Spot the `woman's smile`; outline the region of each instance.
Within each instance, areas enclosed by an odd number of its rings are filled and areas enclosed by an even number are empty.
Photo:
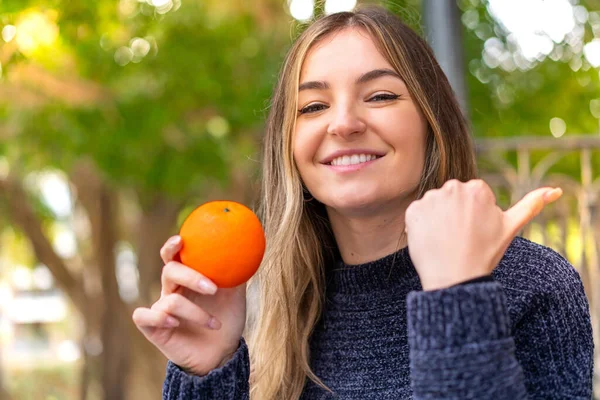
[[[322,164],[329,169],[335,172],[340,173],[345,173],[357,171],[368,167],[372,165],[384,156],[379,156],[367,154],[361,154],[359,155],[356,154],[352,155],[346,155],[338,157],[333,160],[329,163]]]

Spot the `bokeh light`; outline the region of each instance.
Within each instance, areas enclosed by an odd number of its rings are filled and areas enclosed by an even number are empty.
[[[300,21],[307,21],[312,18],[314,11],[314,0],[290,0],[289,5],[289,10],[293,18]]]
[[[583,51],[585,57],[590,64],[594,67],[600,67],[600,39],[594,39],[588,43],[584,46]]]
[[[16,26],[16,41],[20,51],[27,56],[32,55],[38,48],[53,45],[57,39],[59,34],[59,29],[53,19],[55,13],[48,12],[44,13],[36,12],[32,11],[22,16]]]
[[[72,209],[72,204],[70,192],[67,182],[64,176],[61,174],[53,172],[45,172],[38,175],[38,184],[45,203],[49,206],[54,213],[60,218],[70,216]]]
[[[52,244],[55,251],[62,257],[66,259],[72,258],[76,255],[77,251],[77,243],[75,235],[73,231],[62,224],[58,224],[55,228],[57,230]]]
[[[594,118],[599,119],[600,119],[600,99],[592,99],[590,102],[590,112]]]
[[[31,271],[30,269],[24,266],[15,266],[12,273],[12,282],[14,287],[19,290],[31,290],[33,282]]]
[[[353,10],[356,5],[357,1],[355,0],[327,0],[325,3],[325,13],[328,14],[339,12],[349,11]]]
[[[155,7],[156,12],[159,14],[165,14],[172,10],[174,6],[173,0],[147,0],[148,4],[149,4]]]
[[[37,289],[42,290],[49,290],[52,288],[54,281],[53,277],[49,269],[44,265],[39,265],[33,270],[32,274],[32,278],[33,284]]]
[[[224,118],[220,116],[215,116],[208,120],[206,128],[209,134],[216,138],[221,138],[227,135],[230,129],[228,121]]]
[[[2,37],[5,42],[10,42],[15,36],[17,32],[16,26],[12,25],[6,25],[2,30]]]
[[[563,136],[566,131],[567,125],[566,127],[566,123],[563,119],[556,117],[555,117],[550,120],[550,130],[553,136],[557,138]]]
[[[132,39],[130,43],[130,47],[135,57],[139,57],[140,59],[144,57],[149,53],[151,46],[149,42],[145,39],[137,37],[133,39]]]
[[[129,47],[123,46],[122,46],[115,52],[114,59],[117,64],[121,66],[125,66],[126,65],[133,60],[134,53],[133,52]]]
[[[573,30],[575,23],[573,8],[568,0],[531,0],[527,1],[515,0],[489,0],[488,8],[491,14],[498,18],[508,31],[512,33],[524,56],[529,59],[535,58],[541,53],[547,55],[553,48],[553,42],[558,43],[562,41],[568,33]]]
[[[148,0],[148,3],[153,6],[156,7],[163,7],[171,3],[171,0]]]
[[[64,362],[73,362],[78,360],[81,356],[79,346],[71,340],[63,340],[59,345],[57,349],[57,355],[60,360]]]
[[[133,302],[139,297],[139,275],[137,265],[137,257],[132,247],[128,244],[124,242],[120,242],[117,254],[116,263],[116,275],[119,288],[119,293],[122,299],[126,302]]]

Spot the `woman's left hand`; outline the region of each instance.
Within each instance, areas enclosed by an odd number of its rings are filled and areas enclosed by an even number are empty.
[[[546,205],[558,199],[562,194],[562,190],[545,187],[533,190],[506,212],[497,206],[495,196],[490,187],[483,180],[472,180],[466,183],[455,180],[449,180],[439,189],[430,190],[420,199],[412,203],[406,211],[405,220],[410,255],[420,278],[423,290],[433,290],[446,288],[463,281],[490,274],[500,261],[513,239],[527,223],[540,213]]]

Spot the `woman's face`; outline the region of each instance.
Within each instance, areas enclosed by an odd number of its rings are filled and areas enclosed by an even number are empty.
[[[368,34],[359,29],[345,29],[322,40],[310,50],[301,69],[298,99],[298,115],[293,138],[294,158],[301,177],[312,196],[327,206],[343,214],[363,215],[387,206],[397,206],[414,194],[419,183],[424,163],[427,123],[419,108],[412,99],[405,84],[378,50]]]

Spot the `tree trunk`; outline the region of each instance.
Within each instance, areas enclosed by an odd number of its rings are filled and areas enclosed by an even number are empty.
[[[92,245],[88,255],[84,245],[80,250],[81,264],[77,270],[68,267],[64,260],[56,254],[49,239],[44,233],[41,222],[28,201],[28,197],[18,177],[0,180],[0,192],[7,200],[9,215],[16,227],[20,228],[30,240],[37,259],[48,267],[59,286],[71,301],[83,319],[84,325],[83,349],[85,353],[85,362],[80,397],[84,399],[97,388],[104,392],[103,398],[109,400],[143,400],[151,398],[159,398],[165,374],[166,359],[137,329],[130,318],[134,307],[123,302],[120,296],[115,268],[115,246],[118,240],[118,199],[114,190],[107,186],[91,164],[82,161],[72,172],[71,181],[77,190],[77,206],[83,206],[90,221]],[[139,217],[136,242],[142,290],[148,288],[145,295],[150,301],[144,300],[138,303],[148,307],[155,298],[151,298],[154,291],[160,290],[160,275],[162,264],[158,251],[167,237],[172,233],[181,204],[165,199],[158,198]]]
[[[85,317],[87,326],[94,325],[100,320],[99,332],[95,329],[88,329],[86,333],[94,338],[99,333],[102,345],[102,354],[100,359],[101,381],[105,400],[124,400],[129,368],[130,347],[127,332],[127,326],[130,322],[124,318],[122,310],[127,308],[121,299],[116,273],[116,245],[118,241],[118,197],[115,191],[105,183],[92,162],[88,160],[81,160],[71,172],[71,179],[77,190],[78,199],[85,209],[90,220],[93,249],[93,262],[99,270],[99,275],[101,283],[101,301],[90,302],[88,312]]]
[[[43,230],[42,225],[29,203],[27,194],[21,185],[20,180],[14,177],[10,177],[0,181],[0,192],[5,197],[9,213],[9,217],[15,226],[21,229],[31,242],[34,253],[37,259],[46,265],[51,272],[60,288],[69,298],[79,312],[84,312],[85,297],[79,276],[74,276],[60,256],[57,255]]]
[[[154,286],[160,289],[160,277],[162,265],[158,251],[175,225],[177,212],[182,206],[166,199],[156,200],[132,221],[130,217],[124,219],[117,205],[124,200],[106,188],[92,164],[82,161],[77,169],[72,172],[72,180],[78,190],[78,197],[90,218],[94,240],[94,261],[99,264],[103,290],[102,300],[90,302],[90,311],[87,323],[90,335],[98,335],[96,328],[100,328],[103,344],[102,371],[112,370],[123,376],[122,381],[117,374],[104,373],[103,384],[106,399],[126,398],[130,400],[142,400],[159,397],[165,374],[166,358],[137,330],[130,317],[134,307],[129,306],[120,299],[116,278],[114,250],[119,231],[128,233],[129,229],[118,229],[119,220],[127,220],[138,226],[135,239],[140,279],[140,292],[144,293],[143,289]],[[103,318],[100,326],[93,327],[99,320],[89,316],[97,315],[100,310],[95,311],[91,308],[98,304],[104,304]],[[147,306],[151,304],[150,300],[146,301],[141,297],[137,304]],[[125,372],[129,378],[125,388]],[[148,290],[146,296],[152,291]]]
[[[78,190],[78,197],[86,210],[91,222],[95,246],[94,259],[101,267],[103,300],[91,304],[105,304],[104,314],[107,319],[102,324],[102,332],[104,353],[102,370],[120,371],[120,376],[124,377],[126,372],[128,377],[127,388],[123,387],[125,380],[119,380],[119,375],[104,373],[103,386],[106,391],[114,391],[110,388],[118,387],[118,393],[105,393],[105,399],[126,398],[130,400],[142,400],[159,397],[165,374],[166,358],[137,330],[130,317],[134,307],[127,306],[120,298],[115,274],[114,253],[117,231],[129,232],[128,226],[118,230],[118,222],[125,220],[137,226],[133,240],[138,260],[140,298],[136,303],[147,307],[157,299],[152,297],[160,288],[160,277],[163,264],[159,254],[160,248],[175,226],[177,213],[183,205],[159,196],[132,220],[130,214],[125,219],[117,209],[118,197],[107,190],[99,190],[103,185],[93,165],[87,162],[81,162],[76,170],[73,170],[72,179]],[[91,326],[94,320],[88,320],[87,325]]]
[[[140,303],[148,306],[157,300],[160,293],[161,277],[163,262],[160,257],[159,251],[168,237],[176,233],[176,221],[178,213],[182,206],[181,202],[176,202],[165,197],[157,195],[149,205],[143,209],[138,221],[135,246],[138,259],[139,283]]]
[[[115,244],[117,240],[115,224],[115,197],[109,188],[104,185],[100,179],[88,170],[86,174],[86,184],[79,187],[80,199],[87,211],[91,223],[95,265],[100,271],[102,291],[96,296],[89,297],[85,292],[83,282],[68,269],[64,261],[57,255],[42,228],[42,224],[29,204],[27,195],[17,178],[11,178],[1,181],[0,185],[6,197],[10,216],[14,222],[30,239],[37,259],[49,268],[56,280],[58,285],[69,298],[83,317],[86,327],[94,327],[86,330],[86,335],[95,335],[98,328],[101,342],[101,355],[90,357],[101,362],[94,362],[88,371],[90,381],[99,381],[106,400],[125,400],[125,390],[127,379],[129,351],[129,335],[128,326],[132,324],[129,317],[130,311],[120,299],[115,272]]]
[[[115,252],[117,240],[116,233],[116,223],[115,218],[117,214],[115,196],[108,187],[102,185],[97,194],[97,209],[92,220],[92,234],[96,258],[101,269],[101,278],[103,291],[104,309],[102,313],[102,327],[101,334],[103,351],[102,364],[102,386],[104,390],[104,399],[109,400],[124,400],[129,363],[129,355],[130,351],[129,340],[126,330],[127,321],[122,318],[115,318],[123,306],[120,296],[116,273]]]

